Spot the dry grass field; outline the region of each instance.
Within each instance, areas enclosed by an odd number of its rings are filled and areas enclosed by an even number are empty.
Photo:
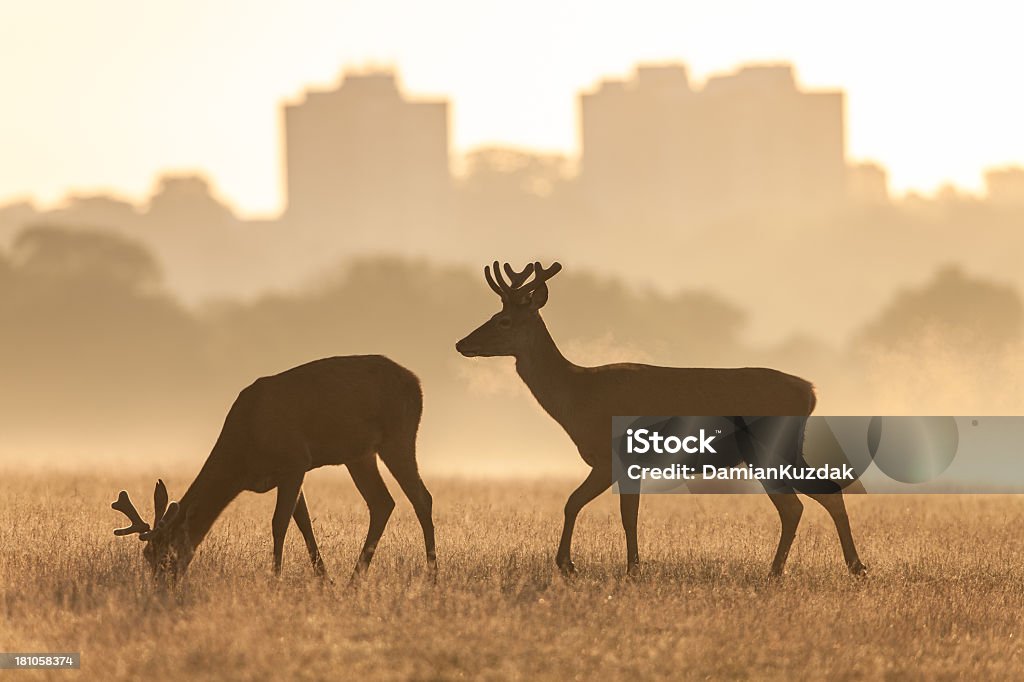
[[[273,495],[246,494],[229,508],[198,552],[185,583],[168,593],[153,586],[141,556],[141,542],[110,534],[123,519],[107,505],[126,486],[148,517],[152,479],[5,473],[0,481],[0,651],[82,651],[82,671],[0,672],[2,679],[186,680],[419,679],[871,678],[1020,678],[1024,673],[1024,497],[858,496],[849,502],[854,529],[871,576],[861,581],[846,574],[835,535],[823,510],[809,501],[785,579],[771,583],[765,578],[778,533],[777,515],[765,496],[648,496],[641,507],[642,578],[624,579],[624,550],[615,497],[607,493],[584,511],[577,529],[575,557],[582,575],[567,583],[554,572],[553,559],[564,499],[574,482],[426,480],[434,494],[441,573],[437,587],[425,580],[420,531],[410,506],[390,480],[399,503],[365,582],[353,589],[346,582],[365,530],[366,510],[342,468],[311,473],[306,488],[313,519],[334,584],[322,585],[312,576],[299,533],[290,528],[283,576],[272,579],[270,525]],[[183,493],[188,477],[167,477],[173,495]]]

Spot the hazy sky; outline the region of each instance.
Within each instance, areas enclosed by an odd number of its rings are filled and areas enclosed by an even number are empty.
[[[931,191],[946,181],[979,190],[983,167],[1024,161],[1023,9],[1016,3],[981,0],[969,4],[867,0],[856,2],[722,0],[695,2],[528,0],[501,3],[472,0],[394,1],[292,0],[286,3],[249,0],[35,0],[0,3],[0,201],[31,196],[46,205],[70,191],[113,189],[131,199],[145,196],[160,169],[197,169],[210,175],[223,196],[248,214],[273,212],[281,205],[279,104],[310,86],[331,86],[346,66],[393,65],[410,92],[451,98],[454,150],[493,142],[576,152],[576,93],[606,75],[624,75],[639,61],[684,60],[696,81],[751,61],[792,60],[803,85],[846,89],[849,156],[879,160],[889,168],[893,189]]]

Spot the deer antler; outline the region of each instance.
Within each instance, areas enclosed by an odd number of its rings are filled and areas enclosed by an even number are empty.
[[[114,530],[114,535],[121,536],[137,533],[141,534],[150,531],[150,525],[143,520],[130,499],[128,493],[122,489],[116,501],[111,504],[111,508],[121,512],[131,521],[131,525],[127,527]]]
[[[504,270],[509,279],[507,283],[501,272],[501,268],[497,260],[490,266],[485,266],[485,277],[490,287],[505,301],[509,300],[520,291],[526,281],[534,271],[534,264],[528,264],[519,272],[515,271],[508,263],[504,263]]]
[[[171,502],[152,530],[146,530],[140,534],[140,539],[149,540],[162,531],[169,524],[175,519],[178,514],[180,507],[179,502]]]
[[[506,293],[496,282],[491,273],[491,266],[485,266],[484,270],[485,278],[488,284],[496,294],[497,294],[504,300],[506,297]],[[493,268],[496,276],[500,277],[499,265],[496,260],[493,264]]]
[[[154,524],[158,525],[165,513],[168,505],[168,501],[169,497],[167,489],[162,479],[158,479],[154,492]]]
[[[523,296],[536,290],[542,286],[546,286],[546,282],[560,272],[562,265],[556,261],[547,269],[543,268],[540,262],[536,262],[532,265],[535,276],[533,280],[519,289],[516,293]]]
[[[520,272],[515,271],[508,263],[504,263],[504,269],[509,279],[508,283],[502,275],[498,260],[494,262],[490,268],[485,266],[485,278],[492,289],[504,300],[508,300],[523,284],[533,272],[533,264],[529,264]]]
[[[511,290],[518,290],[525,282],[534,271],[534,264],[527,264],[520,273],[513,270],[509,263],[505,263],[503,267],[510,281],[510,286]]]

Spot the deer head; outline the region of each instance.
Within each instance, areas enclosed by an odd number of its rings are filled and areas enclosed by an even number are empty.
[[[154,492],[154,520],[152,526],[144,521],[125,490],[120,491],[117,500],[111,504],[111,508],[124,514],[130,522],[129,526],[113,530],[116,536],[138,535],[140,540],[147,543],[143,550],[143,555],[149,564],[155,575],[176,575],[185,568],[191,560],[193,552],[189,542],[186,524],[182,523],[179,503],[170,502],[166,486],[162,480],[158,480]]]
[[[507,281],[499,268],[499,264],[496,260],[492,266],[484,268],[485,279],[490,287],[501,299],[503,308],[486,322],[456,344],[456,349],[465,356],[519,356],[532,347],[539,333],[546,333],[539,311],[546,303],[548,298],[547,282],[563,268],[557,261],[545,270],[539,262],[530,263],[520,272],[514,271],[508,263],[504,264]]]

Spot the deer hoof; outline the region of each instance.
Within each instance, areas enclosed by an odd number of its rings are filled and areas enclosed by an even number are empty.
[[[628,566],[626,576],[630,579],[637,579],[641,577],[641,569],[639,563],[633,563]]]
[[[859,577],[866,577],[868,574],[868,567],[858,560],[856,560],[849,565],[849,569],[852,575]]]
[[[577,574],[577,570],[574,564],[571,560],[562,560],[557,562],[559,570],[563,576],[570,577]]]

